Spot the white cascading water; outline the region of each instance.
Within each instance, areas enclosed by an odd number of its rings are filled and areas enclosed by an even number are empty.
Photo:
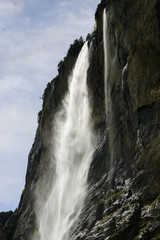
[[[39,228],[40,240],[69,240],[70,238],[69,232],[74,223],[77,219],[83,207],[87,188],[87,178],[88,172],[93,150],[93,136],[90,124],[91,124],[90,118],[91,114],[86,79],[87,81],[87,72],[89,65],[89,55],[88,43],[85,43],[79,55],[72,74],[70,77],[69,90],[63,101],[62,107],[55,117],[54,122],[54,138],[53,140],[54,154],[56,161],[56,178],[53,184],[53,186],[40,216],[39,223]]]
[[[106,115],[108,115],[108,105],[109,107],[108,98],[109,100],[108,95],[108,86],[107,82],[108,74],[108,57],[107,53],[108,55],[107,50],[108,46],[107,45],[108,40],[107,37],[107,20],[106,9],[104,9],[103,14],[103,39],[104,55],[104,76],[105,92],[105,101]]]

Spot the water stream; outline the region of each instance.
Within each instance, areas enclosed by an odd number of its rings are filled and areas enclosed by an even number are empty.
[[[108,107],[109,106],[108,99],[109,99],[108,94],[109,90],[108,92],[108,87],[109,87],[107,83],[108,73],[108,54],[107,50],[108,48],[107,41],[108,43],[107,34],[107,18],[106,9],[104,9],[103,14],[103,39],[104,55],[104,77],[105,93],[105,103],[106,117],[108,114],[108,110],[109,112]]]
[[[77,219],[83,207],[87,188],[87,178],[88,172],[93,150],[93,134],[91,128],[91,113],[88,94],[88,90],[86,81],[87,79],[87,72],[89,65],[89,58],[90,52],[88,47],[88,43],[85,43],[79,55],[72,73],[69,79],[69,90],[63,101],[62,107],[56,115],[54,121],[54,154],[56,161],[56,178],[54,182],[50,193],[40,216],[39,223],[39,228],[40,240],[70,240],[70,230],[73,224]]]

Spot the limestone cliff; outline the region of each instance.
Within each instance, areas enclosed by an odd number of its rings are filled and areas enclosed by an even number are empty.
[[[159,66],[160,60],[160,0],[148,0],[144,1],[136,0],[102,0],[98,7],[95,15],[97,23],[97,29],[89,38],[92,43],[92,54],[90,67],[88,73],[88,82],[94,127],[100,142],[95,150],[88,177],[89,185],[88,196],[83,210],[78,221],[72,230],[72,239],[77,240],[122,240],[151,240],[160,239],[160,139],[160,70]],[[37,234],[34,212],[34,192],[39,181],[42,185],[45,178],[52,179],[55,174],[49,170],[50,160],[49,154],[51,147],[50,143],[53,118],[68,87],[68,76],[72,69],[83,43],[82,38],[71,46],[65,59],[59,65],[59,75],[49,83],[44,93],[43,109],[39,114],[39,124],[33,146],[29,155],[25,190],[22,196],[18,209],[3,222],[3,228],[0,235],[2,240],[30,240],[31,236]],[[108,62],[108,74],[107,83],[109,91],[109,114],[105,114],[104,68],[103,29],[103,12],[105,8],[107,14]]]

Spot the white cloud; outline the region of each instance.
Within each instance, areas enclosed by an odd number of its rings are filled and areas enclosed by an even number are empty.
[[[6,3],[6,8],[9,12],[14,14],[18,14],[22,12],[24,8],[24,0],[8,0]]]
[[[69,4],[69,2],[67,1],[60,1],[59,4],[60,7],[64,7],[63,8],[68,6]]]
[[[26,101],[14,104],[9,103],[11,104],[5,103],[4,102],[3,107],[0,108],[0,113],[1,117],[0,122],[0,131],[1,135],[0,140],[0,151],[3,152],[18,152],[24,150],[24,146],[23,145],[25,139],[27,145],[28,135],[33,135],[37,124],[36,123],[36,117],[34,111],[35,110],[31,108],[30,104],[26,105]]]

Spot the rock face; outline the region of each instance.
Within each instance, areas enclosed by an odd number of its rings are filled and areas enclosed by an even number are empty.
[[[88,73],[88,81],[94,128],[100,141],[95,151],[88,176],[89,188],[85,206],[71,233],[73,240],[141,240],[160,239],[160,118],[160,70],[159,66],[160,60],[160,0],[141,1],[137,0],[102,0],[98,7],[95,15],[97,23],[97,30],[88,38],[92,40],[92,54],[90,67]],[[83,39],[75,41],[71,46],[65,59],[59,63],[59,74],[47,87],[44,93],[43,107],[38,119],[39,123],[34,143],[29,156],[25,189],[22,195],[18,209],[13,213],[8,215],[2,223],[0,239],[5,240],[29,240],[32,236],[38,234],[35,225],[34,200],[34,192],[38,191],[37,184],[43,184],[46,178],[51,180],[55,174],[50,171],[51,130],[54,116],[68,87],[67,79],[83,44]],[[105,8],[107,14],[108,64],[108,74],[107,83],[109,91],[108,97],[109,107],[109,114],[105,114],[104,68],[103,31],[103,12]]]

